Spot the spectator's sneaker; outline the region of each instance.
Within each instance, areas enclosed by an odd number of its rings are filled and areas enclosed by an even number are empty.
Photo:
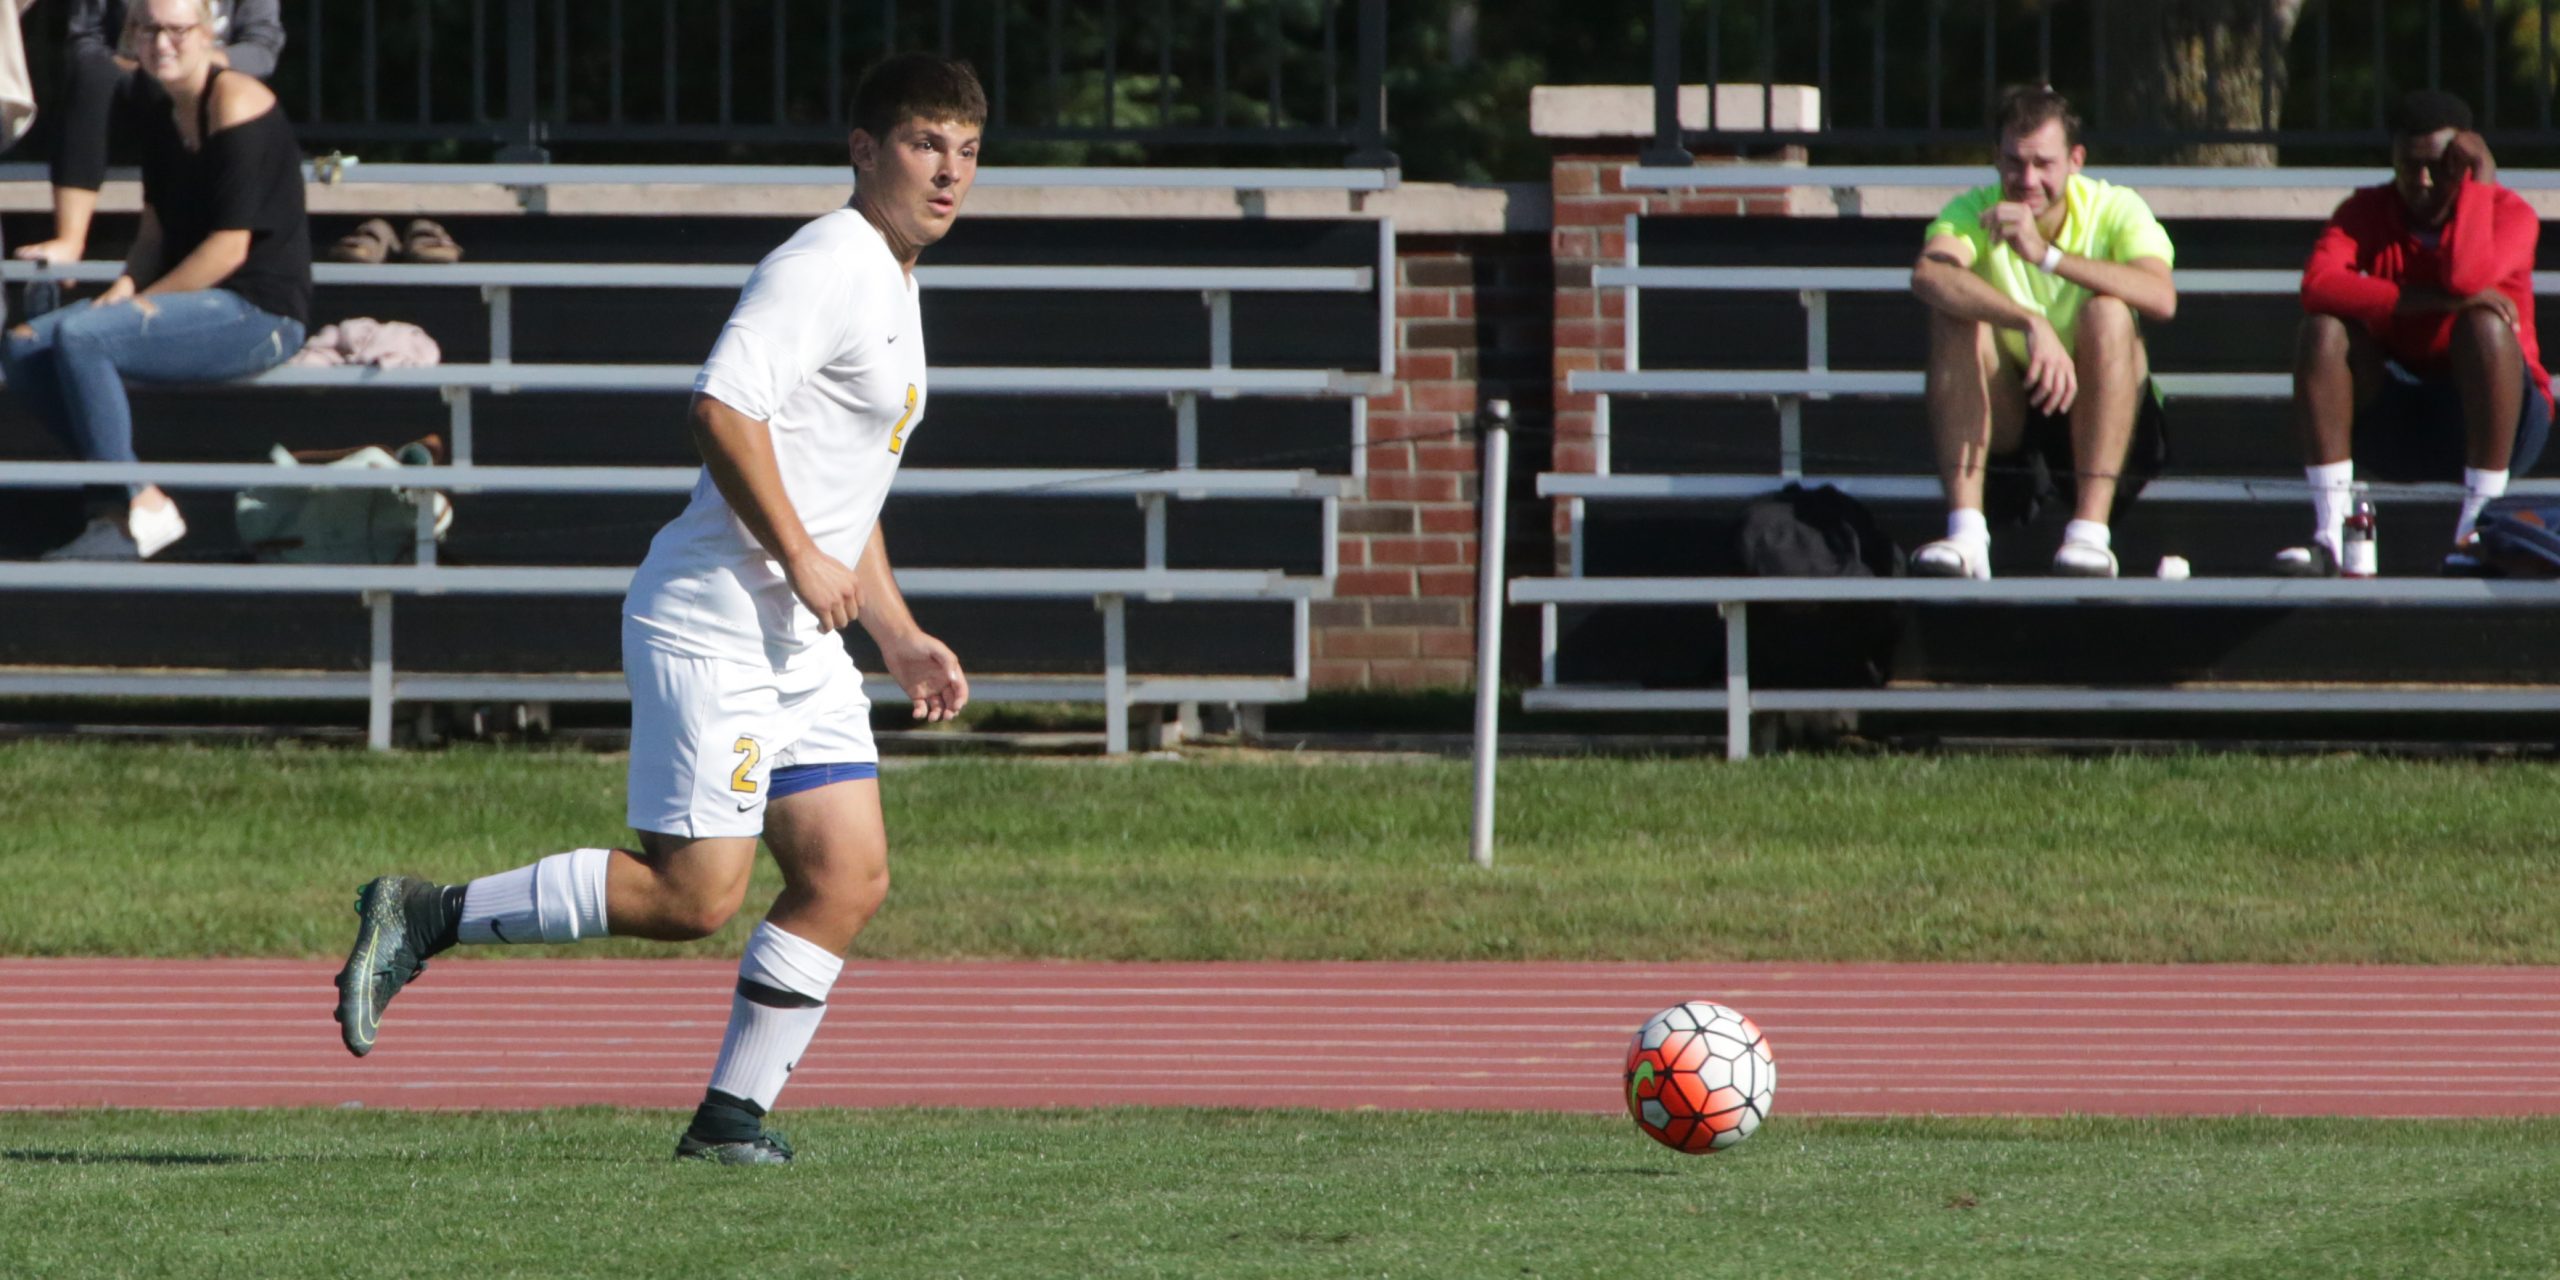
[[[45,553],[39,558],[44,561],[75,561],[92,562],[137,561],[143,558],[134,538],[127,532],[123,521],[110,517],[94,517],[81,534],[70,542]]]
[[[1949,539],[1941,539],[1920,547],[1911,555],[1910,566],[1914,576],[1987,580],[1992,577],[1987,547]]]
[[[139,505],[132,506],[127,519],[128,534],[138,553],[139,558],[150,559],[185,535],[187,527],[175,504],[170,503],[156,508]]]
[[[787,1165],[792,1163],[794,1153],[787,1141],[778,1133],[768,1131],[751,1141],[707,1142],[688,1133],[683,1136],[675,1153],[675,1159],[730,1165]]]
[[[2279,576],[2301,578],[2325,578],[2338,576],[2339,568],[2335,553],[2325,544],[2316,540],[2306,545],[2286,548],[2278,552],[2272,564],[2273,572]]]
[[[335,980],[341,996],[334,1014],[342,1026],[342,1040],[351,1053],[361,1058],[372,1051],[383,1012],[393,996],[425,970],[428,941],[420,936],[416,921],[420,915],[432,915],[444,908],[444,888],[425,881],[401,876],[383,876],[364,885],[355,903],[360,927],[349,958]]]
[[[2113,578],[2118,576],[2118,559],[2110,548],[2083,541],[2066,540],[2059,547],[2052,563],[2053,572],[2059,576],[2095,578]]]

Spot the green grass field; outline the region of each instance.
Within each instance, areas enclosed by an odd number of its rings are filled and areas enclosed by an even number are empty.
[[[892,831],[893,895],[858,949],[871,958],[1030,957],[1145,959],[1733,959],[2560,963],[2560,860],[2549,856],[2560,769],[2543,763],[2200,756],[2153,758],[1930,757],[1507,761],[1502,772],[1499,867],[1487,874],[1464,861],[1469,779],[1463,762],[1263,759],[1060,763],[950,759],[893,768],[882,785]],[[459,880],[579,845],[622,843],[620,758],[565,751],[470,749],[392,757],[332,749],[0,744],[0,854],[13,890],[0,898],[0,955],[342,955],[355,885],[391,869]],[[769,865],[739,922],[689,952],[730,955],[775,882]],[[607,941],[580,954],[668,954],[668,947]]]
[[[674,1165],[675,1113],[0,1113],[0,1277],[177,1276],[1609,1276],[2549,1276],[2560,1253],[2560,1121],[1822,1121],[1789,1116],[1782,1090],[1775,1122],[1735,1152],[1699,1160],[1661,1150],[1618,1119],[1559,1116],[1001,1110],[781,1113],[805,1156],[788,1172]],[[859,947],[870,957],[1812,959],[2560,963],[2560,862],[2545,853],[2560,770],[2546,764],[2229,756],[2098,759],[1928,757],[1506,762],[1497,871],[1464,863],[1468,774],[1459,762],[1240,758],[1230,751],[1174,762],[939,761],[893,768],[884,784],[895,846],[892,902]],[[393,757],[313,748],[0,744],[1,955],[339,955],[355,883],[390,868],[461,878],[581,844],[620,842],[620,759],[565,751],[464,750]],[[734,955],[744,920],[723,936],[679,952]],[[578,954],[665,954],[672,949],[608,941]]]
[[[894,1112],[795,1116],[805,1160],[786,1172],[674,1165],[669,1116],[576,1111],[479,1117],[318,1112],[0,1116],[0,1275],[344,1277],[1232,1276],[2281,1277],[2547,1276],[2560,1248],[2560,1124],[2215,1121],[1776,1122],[1734,1152],[1691,1159],[1652,1146],[1623,1124],[1588,1118],[1212,1112]]]

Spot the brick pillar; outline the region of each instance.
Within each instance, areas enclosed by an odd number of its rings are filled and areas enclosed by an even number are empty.
[[[1624,369],[1624,291],[1592,287],[1592,268],[1625,262],[1625,228],[1628,215],[1783,216],[1790,211],[1785,191],[1686,193],[1629,191],[1620,183],[1621,169],[1635,160],[1637,141],[1574,139],[1575,151],[1557,154],[1550,169],[1554,208],[1550,237],[1554,276],[1554,350],[1552,367],[1554,415],[1553,471],[1589,473],[1599,471],[1603,444],[1598,438],[1597,396],[1567,391],[1567,376],[1575,371]],[[1570,500],[1557,500],[1552,511],[1557,572],[1567,568]]]
[[[1544,246],[1535,236],[1400,236],[1397,267],[1396,380],[1391,390],[1367,401],[1366,489],[1343,506],[1335,598],[1312,605],[1312,682],[1319,688],[1466,687],[1473,681],[1479,458],[1475,419],[1486,399],[1509,398],[1522,425],[1543,417],[1547,388],[1548,298]]]

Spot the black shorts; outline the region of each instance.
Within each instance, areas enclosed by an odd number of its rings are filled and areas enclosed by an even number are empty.
[[[1994,526],[2016,527],[2034,523],[2050,509],[2071,510],[2076,502],[2078,466],[2073,454],[2069,415],[2045,414],[2030,410],[2019,449],[1989,457],[1984,491],[1985,519]],[[2169,458],[2165,412],[2156,385],[2147,381],[2138,401],[2137,418],[2118,481],[2109,522],[2118,520],[2147,484],[2167,465]]]
[[[2359,409],[2354,420],[2351,453],[2361,476],[2389,482],[2453,481],[2460,479],[2467,466],[2467,428],[2459,390],[2449,378],[2418,379],[2395,364],[2386,368],[2385,384],[2373,401]],[[2529,475],[2545,450],[2554,412],[2528,366],[2509,468],[2512,476]]]

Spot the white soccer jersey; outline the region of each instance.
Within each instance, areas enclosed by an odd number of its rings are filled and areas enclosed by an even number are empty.
[[[763,260],[753,272],[695,384],[696,390],[769,425],[782,483],[803,525],[823,552],[852,567],[863,552],[905,447],[926,410],[926,362],[916,290],[873,225],[850,206],[815,219]],[[783,667],[838,643],[791,590],[778,562],[771,558],[730,508],[705,469],[685,511],[657,534],[627,596],[625,612],[644,641],[668,652]]]

